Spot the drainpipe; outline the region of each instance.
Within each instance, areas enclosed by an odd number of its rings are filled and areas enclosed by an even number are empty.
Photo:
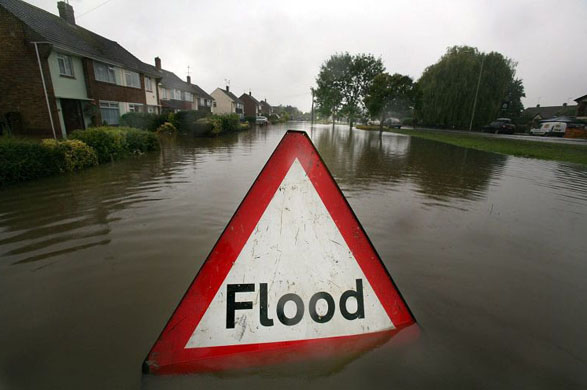
[[[37,42],[34,42],[36,54],[39,66],[44,92],[46,100],[47,107],[50,121],[53,134],[55,140],[57,139],[53,120],[47,90],[45,81],[42,69],[42,66],[39,53],[38,46]]]

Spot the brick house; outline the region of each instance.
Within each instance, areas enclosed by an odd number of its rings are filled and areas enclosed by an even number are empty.
[[[585,95],[573,100],[578,103],[577,104],[577,109],[576,116],[579,118],[583,119],[587,119],[587,95]]]
[[[59,17],[20,0],[0,0],[0,91],[0,115],[13,133],[45,136],[66,137],[71,131],[102,123],[117,125],[121,115],[133,111],[157,111],[158,107],[157,85],[161,76],[117,43],[76,25],[72,6],[62,1],[58,2]]]
[[[265,99],[260,102],[261,106],[261,113],[263,116],[270,117],[273,112],[272,106],[271,105],[267,103],[266,99]]]
[[[225,89],[217,88],[213,91],[211,95],[214,99],[216,104],[214,112],[220,114],[224,114],[237,113],[242,119],[244,116],[244,103],[235,95],[231,92],[228,85]]]
[[[211,112],[213,104],[213,98],[197,85],[191,83],[191,77],[187,75],[187,81],[184,81],[171,71],[166,70],[161,68],[161,58],[155,57],[155,69],[161,74],[162,78],[159,87],[159,93],[162,110],[168,112],[176,112],[182,110],[197,110]]]
[[[244,93],[238,98],[243,102],[244,106],[244,115],[250,117],[255,117],[261,115],[261,105],[259,101],[252,96],[251,92],[250,90],[248,94]]]

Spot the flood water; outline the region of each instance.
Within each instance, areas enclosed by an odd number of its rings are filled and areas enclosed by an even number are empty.
[[[141,363],[223,229],[287,128],[309,129],[309,125],[295,123],[210,139],[168,141],[162,151],[66,176],[45,179],[0,190],[0,389],[74,389],[293,388],[448,388],[548,388],[587,388],[587,167],[480,152],[400,135],[382,134],[340,127],[316,126],[310,136],[365,229],[420,325],[419,339],[391,348],[380,347],[336,365],[327,362],[245,372],[168,377],[141,376]]]

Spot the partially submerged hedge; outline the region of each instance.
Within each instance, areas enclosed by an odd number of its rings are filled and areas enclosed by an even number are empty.
[[[130,128],[100,127],[74,131],[71,135],[72,139],[60,141],[49,139],[38,142],[30,140],[8,137],[0,137],[0,187],[9,184],[53,175],[66,172],[72,172],[103,163],[119,159],[131,154],[138,154],[159,149],[159,142],[155,133],[137,129]]]
[[[101,127],[97,128],[89,128],[85,130],[77,130],[72,133],[70,137],[84,142],[95,150],[100,164],[117,160],[134,153],[141,153],[160,149],[158,139],[154,133],[148,132],[142,130],[124,127]]]

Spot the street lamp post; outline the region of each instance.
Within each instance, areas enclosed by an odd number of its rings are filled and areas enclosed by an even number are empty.
[[[469,131],[473,130],[472,129],[472,126],[475,114],[476,106],[481,79],[482,74],[483,70],[485,56],[486,55],[482,54],[482,59],[481,66],[476,89],[474,100],[472,111],[471,118],[469,126]]]

